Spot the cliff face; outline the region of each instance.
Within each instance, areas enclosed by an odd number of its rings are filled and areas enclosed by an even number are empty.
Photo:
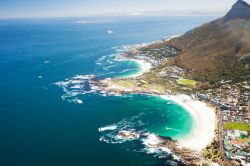
[[[216,20],[210,23],[208,23],[196,28],[177,38],[170,40],[167,44],[174,46],[182,50],[182,53],[176,57],[176,64],[184,68],[195,77],[198,79],[211,81],[215,80],[224,79],[246,79],[250,74],[250,69],[246,66],[249,65],[250,53],[250,6],[242,0],[239,0],[232,8],[225,17]]]

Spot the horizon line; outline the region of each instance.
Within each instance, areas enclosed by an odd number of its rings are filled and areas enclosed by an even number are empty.
[[[119,17],[126,16],[130,17],[149,16],[218,16],[222,15],[221,16],[226,14],[228,10],[226,9],[213,9],[215,10],[207,9],[192,9],[190,10],[172,10],[148,11],[138,11],[126,13],[96,13],[90,14],[92,13],[86,14],[62,15],[40,16],[21,16],[5,17],[1,17],[0,15],[0,19],[23,19],[42,18],[68,18],[87,17]]]

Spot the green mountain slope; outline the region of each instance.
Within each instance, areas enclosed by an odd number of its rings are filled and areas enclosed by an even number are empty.
[[[246,2],[239,0],[233,7],[225,17],[216,20],[210,23],[208,23],[196,28],[177,38],[175,38],[167,42],[166,44],[171,45],[183,51],[180,54],[176,56],[175,60],[177,65],[182,67],[188,71],[191,75],[198,79],[203,80],[212,81],[224,79],[231,79],[237,81],[249,79],[250,71],[250,20],[247,18],[250,16],[250,10],[245,10],[249,12],[249,16],[243,11],[244,15],[237,14],[237,9],[240,13],[239,3]],[[229,19],[228,15],[231,17],[232,15],[231,11],[236,15]],[[248,6],[243,6],[250,9],[250,7],[247,3]]]

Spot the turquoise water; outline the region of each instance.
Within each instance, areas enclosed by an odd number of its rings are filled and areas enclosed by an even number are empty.
[[[120,128],[126,125],[136,130],[174,138],[184,137],[190,131],[192,124],[190,115],[180,107],[168,101],[155,97],[137,95],[121,96],[103,96],[91,91],[86,79],[79,83],[80,87],[71,88],[74,83],[69,84],[63,89],[54,83],[72,81],[76,75],[97,75],[98,79],[136,73],[139,69],[137,63],[117,61],[116,56],[124,46],[157,40],[163,37],[181,34],[195,26],[214,19],[210,17],[119,17],[93,18],[29,19],[22,19],[0,20],[0,110],[0,166],[7,166],[23,165],[28,166],[61,165],[87,166],[112,165],[128,166],[147,165],[163,165],[167,159],[160,159],[153,154],[146,154],[142,143],[138,140],[114,144],[104,142],[99,140],[103,138],[112,139],[112,134],[108,132],[100,133],[97,128],[118,124]],[[96,21],[96,24],[76,24],[80,20]],[[114,34],[108,34],[107,30],[112,30]],[[104,19],[110,22],[100,23]]]

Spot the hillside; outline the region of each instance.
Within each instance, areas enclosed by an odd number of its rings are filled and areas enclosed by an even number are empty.
[[[242,80],[249,79],[250,71],[250,6],[246,2],[239,0],[232,8],[225,17],[216,20],[210,23],[208,23],[196,28],[177,38],[173,39],[164,44],[171,45],[183,51],[180,54],[176,56],[175,60],[177,65],[182,67],[188,71],[188,73],[197,79],[212,81],[224,79]]]

